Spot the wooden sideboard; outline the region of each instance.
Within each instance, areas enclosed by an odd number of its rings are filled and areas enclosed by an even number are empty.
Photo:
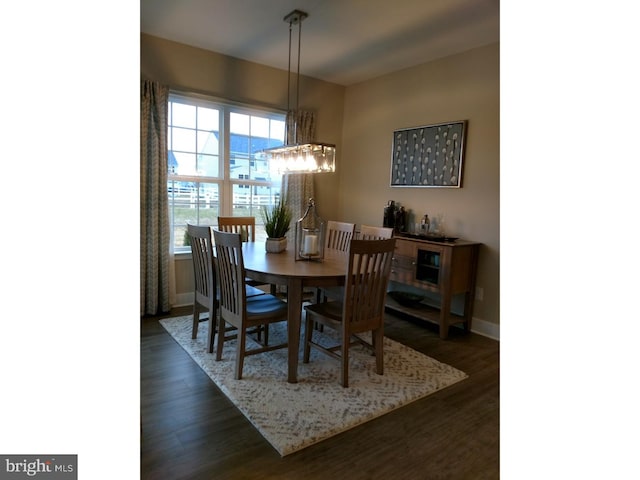
[[[471,326],[475,293],[477,265],[480,243],[463,240],[449,241],[439,241],[422,238],[397,236],[388,291],[395,294],[387,296],[386,305],[388,309],[401,312],[439,325],[439,333],[442,340],[447,338],[450,325],[462,323],[466,332],[470,331]],[[392,297],[399,298],[394,292],[410,292],[414,294],[425,293],[426,298],[418,302],[398,301]],[[464,294],[463,312],[453,313],[450,308],[454,295]]]

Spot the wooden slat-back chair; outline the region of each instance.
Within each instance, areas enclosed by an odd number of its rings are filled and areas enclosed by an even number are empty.
[[[345,277],[344,295],[342,301],[330,301],[305,306],[306,316],[303,363],[309,363],[311,347],[341,361],[341,385],[348,387],[349,348],[352,343],[352,339],[371,348],[375,354],[376,364],[376,373],[383,375],[384,308],[387,285],[390,276],[391,262],[394,252],[395,238],[380,240],[354,240],[350,241],[348,270]],[[333,328],[339,332],[340,343],[330,347],[323,346],[313,340],[313,322]],[[356,334],[371,331],[372,342],[368,343]]]
[[[355,224],[351,223],[332,221],[327,221],[325,248],[345,252],[349,249],[350,241],[354,238],[355,232]],[[343,290],[342,287],[329,287],[325,288],[318,288],[316,292],[316,302],[327,301],[327,299],[334,299],[341,298]]]
[[[286,347],[287,343],[270,346],[264,345],[250,350],[246,349],[246,336],[250,328],[287,320],[287,303],[270,294],[266,294],[247,298],[245,287],[245,272],[242,248],[241,234],[222,232],[216,230],[214,236],[217,260],[216,265],[220,290],[220,313],[218,323],[218,331],[223,332],[227,323],[237,328],[237,339],[235,373],[235,379],[241,379],[244,361],[246,356]],[[216,360],[221,361],[224,343],[227,338],[219,334],[216,353]]]
[[[256,238],[256,226],[255,217],[251,216],[240,217],[232,216],[218,216],[218,230],[225,232],[237,233],[241,234],[242,242],[255,242]],[[265,284],[264,283],[247,278],[246,281],[247,285],[257,287]],[[276,289],[275,285],[269,285],[271,293],[274,294]]]
[[[256,231],[255,217],[251,216],[240,217],[232,216],[218,216],[218,230],[225,232],[240,233],[243,241],[255,242],[256,236]]]
[[[349,243],[353,238],[355,231],[355,224],[351,223],[332,221],[327,221],[325,248],[328,249],[338,250],[344,252],[348,251]]]
[[[198,226],[187,223],[187,234],[189,238],[191,247],[194,276],[194,293],[193,316],[192,339],[197,338],[198,327],[200,314],[203,306],[208,312],[209,316],[208,320],[209,324],[208,345],[212,348],[216,329],[215,325],[217,301],[217,290],[211,230],[210,226]]]
[[[187,233],[191,246],[194,277],[194,301],[193,316],[192,339],[197,338],[198,327],[203,306],[208,312],[208,335],[207,346],[208,352],[212,354],[216,330],[216,318],[219,290],[217,284],[217,277],[215,267],[215,252],[213,245],[211,226],[198,226],[187,223]],[[265,294],[261,289],[246,285],[246,294],[250,297]],[[265,342],[268,343],[268,332],[265,326]],[[261,335],[261,329],[258,329],[259,335]]]
[[[367,240],[374,240],[387,239],[392,238],[393,234],[393,228],[385,227],[372,226],[361,224],[360,230],[358,239]]]

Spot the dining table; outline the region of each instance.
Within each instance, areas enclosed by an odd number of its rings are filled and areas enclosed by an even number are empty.
[[[287,382],[292,383],[297,383],[297,369],[298,365],[304,288],[313,287],[343,286],[348,266],[348,254],[340,251],[325,249],[324,258],[317,260],[296,260],[295,250],[290,249],[277,253],[266,252],[265,245],[259,242],[244,242],[243,247],[243,257],[246,276],[252,279],[271,284],[286,286],[288,310],[287,316],[288,374]]]

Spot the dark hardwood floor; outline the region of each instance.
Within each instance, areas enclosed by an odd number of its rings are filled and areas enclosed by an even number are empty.
[[[385,332],[387,336],[467,373],[469,378],[432,395],[301,451],[282,458],[157,322],[162,317],[144,318],[141,323],[141,479],[305,479],[499,479],[499,342],[472,333],[467,335],[452,327],[448,340],[441,340],[434,325],[386,314]],[[189,315],[191,307],[176,309],[166,316]]]

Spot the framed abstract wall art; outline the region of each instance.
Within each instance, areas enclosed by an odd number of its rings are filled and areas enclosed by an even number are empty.
[[[393,132],[393,143],[390,187],[429,187],[462,188],[462,166],[464,154],[467,120],[401,129]]]

